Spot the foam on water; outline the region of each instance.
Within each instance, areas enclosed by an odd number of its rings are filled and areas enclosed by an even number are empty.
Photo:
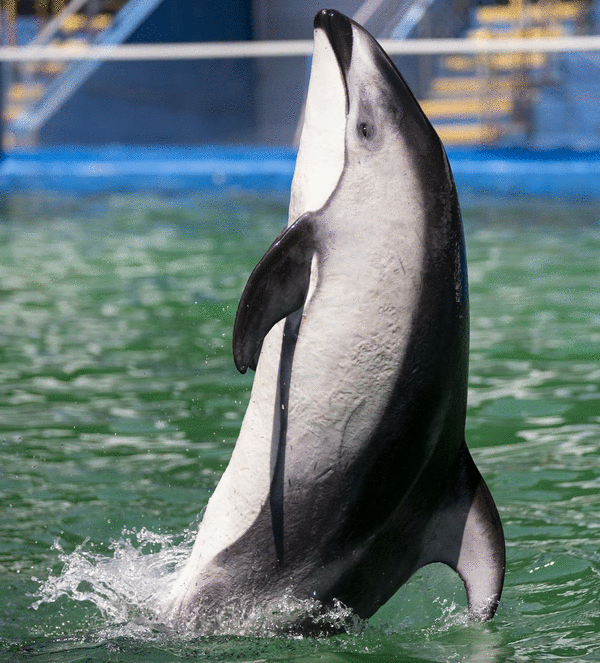
[[[135,631],[142,625],[152,626],[156,621],[161,597],[167,593],[170,585],[189,554],[195,536],[191,529],[186,530],[183,535],[176,537],[164,534],[158,534],[143,528],[137,532],[124,529],[120,540],[111,542],[112,556],[96,551],[88,538],[71,553],[66,553],[57,538],[53,547],[63,565],[61,572],[40,581],[37,600],[31,605],[36,610],[44,603],[54,603],[63,597],[75,601],[92,603],[98,610],[107,624],[114,625],[130,623]]]
[[[99,612],[105,625],[98,631],[101,637],[120,635],[145,638],[153,631],[174,632],[164,601],[191,551],[195,536],[195,527],[190,527],[179,537],[151,532],[146,527],[138,531],[124,529],[120,539],[110,543],[111,555],[96,551],[88,538],[71,553],[66,553],[57,538],[52,546],[63,566],[59,574],[50,574],[46,580],[35,579],[40,583],[35,602],[30,606],[36,610],[43,604],[54,604],[65,596],[68,600],[92,604]],[[265,637],[284,635],[296,636],[307,631],[305,624],[310,622],[309,630],[311,634],[360,631],[362,623],[349,608],[337,601],[330,610],[323,611],[319,601],[295,599],[291,594],[285,594],[274,602],[243,604],[235,596],[231,605],[224,606],[222,611],[206,630],[197,627],[195,616],[191,616],[190,628],[185,631],[192,635],[202,634]]]

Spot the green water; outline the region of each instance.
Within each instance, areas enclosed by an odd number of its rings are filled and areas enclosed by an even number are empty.
[[[149,598],[164,572],[179,564],[189,550],[194,524],[228,460],[248,400],[251,377],[236,374],[229,349],[238,296],[253,265],[285,222],[286,210],[280,203],[236,196],[226,200],[197,197],[157,198],[113,195],[92,198],[12,197],[3,201],[0,229],[0,661],[82,662],[253,661],[485,661],[600,660],[600,205],[563,206],[549,201],[508,203],[470,201],[464,205],[470,275],[472,346],[467,436],[472,452],[498,504],[507,537],[508,568],[502,604],[492,624],[468,623],[462,586],[449,569],[432,567],[419,573],[367,624],[346,635],[320,639],[257,637],[178,638],[148,624]]]

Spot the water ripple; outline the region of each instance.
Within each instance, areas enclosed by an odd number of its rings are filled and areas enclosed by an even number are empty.
[[[504,523],[508,549],[506,587],[498,615],[490,625],[467,623],[464,591],[456,575],[443,567],[422,569],[361,632],[322,641],[264,638],[178,639],[148,621],[150,592],[187,553],[197,519],[229,458],[249,396],[250,376],[237,376],[231,360],[231,331],[239,294],[252,267],[285,222],[285,209],[264,200],[137,197],[133,195],[74,200],[11,197],[6,203],[0,234],[0,589],[6,603],[0,613],[0,653],[9,663],[33,656],[40,660],[181,660],[326,660],[481,661],[598,660],[600,618],[600,388],[599,210],[591,205],[565,209],[553,204],[473,205],[465,210],[471,293],[471,351],[467,440],[495,498]]]

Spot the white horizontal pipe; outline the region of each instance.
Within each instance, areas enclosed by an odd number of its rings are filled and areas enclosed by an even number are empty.
[[[166,60],[189,59],[250,58],[303,56],[311,55],[313,46],[312,40],[284,40],[274,41],[256,41],[150,44],[129,44],[109,46],[52,46],[0,47],[0,61],[14,62],[44,60],[68,61],[73,60]],[[600,36],[577,36],[571,37],[536,39],[496,39],[486,40],[464,39],[434,39],[380,40],[381,45],[391,55],[484,53],[523,52],[545,52],[600,51]]]
[[[600,51],[600,36],[585,36],[554,38],[524,38],[502,39],[422,39],[398,40],[380,40],[380,44],[390,55],[415,54],[462,54],[520,52],[545,52]]]

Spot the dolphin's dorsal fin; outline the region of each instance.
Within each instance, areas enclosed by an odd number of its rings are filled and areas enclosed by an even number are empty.
[[[301,307],[305,302],[309,286],[311,261],[315,250],[315,226],[312,213],[307,213],[281,232],[250,275],[240,300],[233,331],[233,353],[236,366],[241,373],[245,373],[248,367],[255,368],[257,360],[264,338],[275,324]]]
[[[466,586],[470,618],[479,621],[485,621],[492,618],[496,612],[503,586],[505,567],[505,543],[501,522],[493,499],[466,446],[463,441],[456,472],[450,477],[448,494],[431,527],[423,552],[420,566],[433,562],[443,562],[455,570],[460,576]]]

